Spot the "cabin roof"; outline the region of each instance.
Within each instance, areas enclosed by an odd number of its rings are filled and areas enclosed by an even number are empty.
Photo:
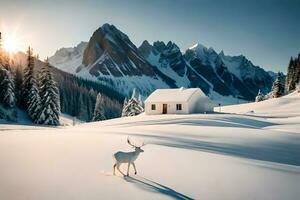
[[[153,92],[145,101],[145,103],[149,103],[149,102],[153,103],[166,102],[188,102],[188,101],[197,91],[201,93],[202,95],[206,97],[206,95],[198,88],[177,88],[175,89],[158,89]]]

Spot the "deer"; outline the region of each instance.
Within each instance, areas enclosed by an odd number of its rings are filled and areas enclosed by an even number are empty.
[[[113,166],[113,175],[115,175],[115,168],[124,176],[129,176],[129,173],[130,165],[133,165],[134,170],[136,175],[137,173],[136,167],[134,162],[138,157],[140,153],[144,152],[144,150],[140,148],[145,145],[145,143],[141,143],[143,144],[139,146],[134,145],[130,140],[128,136],[127,139],[127,143],[134,148],[134,151],[130,152],[124,152],[120,151],[115,153],[113,156],[115,160],[115,164]],[[123,163],[128,163],[127,174],[125,175],[120,169],[120,165]]]

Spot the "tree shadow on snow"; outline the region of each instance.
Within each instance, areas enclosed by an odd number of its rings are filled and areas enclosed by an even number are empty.
[[[249,141],[246,143],[238,143],[240,144],[216,142],[203,141],[192,139],[158,135],[132,134],[138,137],[150,138],[148,144],[162,145],[163,146],[201,151],[216,153],[226,155],[231,155],[233,156],[264,161],[300,166],[300,147],[298,143],[294,143],[279,141],[273,141],[253,142]]]
[[[151,192],[155,192],[163,194],[175,199],[185,200],[189,200],[194,199],[190,197],[176,191],[171,188],[168,187],[158,183],[142,177],[141,176],[137,176],[137,178],[128,176],[125,176],[124,179],[125,180],[130,183],[132,183],[136,186],[146,191]]]
[[[134,123],[134,126],[160,125],[168,125],[177,124],[193,126],[211,126],[218,127],[239,128],[244,128],[259,129],[264,128],[269,126],[278,125],[278,124],[270,122],[262,121],[256,119],[244,118],[246,117],[228,116],[227,117],[221,116],[223,117],[205,118],[192,118],[188,119],[184,118],[166,119],[152,120],[139,121],[131,122],[127,122],[118,124],[114,124],[114,126],[132,126]]]

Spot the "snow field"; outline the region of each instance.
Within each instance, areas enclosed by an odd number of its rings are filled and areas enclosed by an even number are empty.
[[[259,103],[222,107],[222,111],[230,114],[221,114],[168,115],[152,116],[142,115],[134,117],[127,117],[99,122],[82,124],[74,127],[70,126],[56,128],[38,127],[15,125],[1,125],[0,132],[0,199],[47,199],[182,199],[274,199],[299,199],[300,193],[299,187],[300,175],[300,113],[297,109],[300,103],[298,94],[293,94],[282,98],[265,101]],[[119,174],[112,176],[113,154],[118,151],[129,151],[133,149],[125,142],[128,135],[135,141],[144,141],[147,145],[142,148],[146,151],[140,155],[136,162],[138,176],[123,177]],[[126,172],[126,165],[122,165],[122,170]]]

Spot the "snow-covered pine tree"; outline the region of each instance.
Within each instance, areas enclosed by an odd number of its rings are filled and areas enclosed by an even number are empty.
[[[52,73],[50,72],[48,58],[45,62],[45,63],[40,72],[39,80],[40,88],[41,106],[41,110],[39,114],[38,118],[36,122],[40,124],[49,125],[59,125],[60,108],[59,91],[55,81],[54,81]]]
[[[121,117],[125,117],[126,115],[125,108],[127,105],[128,104],[127,97],[125,97],[122,110]]]
[[[131,98],[128,102],[129,103],[125,106],[124,111],[124,115],[122,116],[134,116],[138,115],[144,111],[143,107],[141,107],[139,103],[135,98]]]
[[[139,93],[138,97],[138,101],[141,107],[143,108],[144,107],[143,104],[142,97]]]
[[[277,76],[274,82],[270,93],[269,94],[269,98],[276,98],[280,97],[284,95],[285,86],[284,85],[284,78],[282,73],[280,72],[278,72]]]
[[[33,52],[32,48],[28,47],[27,54],[27,65],[24,70],[23,89],[23,93],[22,97],[23,101],[21,99],[19,102],[20,105],[26,109],[29,116],[33,122],[37,123],[38,117],[40,113],[41,107],[41,101],[37,84],[37,82],[34,71],[34,67],[35,67],[34,63],[34,59]],[[22,76],[23,75],[19,74],[18,76]],[[22,79],[22,77],[17,78]]]
[[[135,98],[136,94],[136,90],[134,88],[132,96],[128,101],[125,107],[125,103],[122,111],[122,115],[123,117],[128,116],[134,116],[138,115],[144,111],[144,109],[140,102]]]
[[[27,105],[27,112],[29,116],[33,122],[37,123],[38,118],[41,108],[41,101],[38,88],[36,83],[35,78],[33,78],[31,87],[29,91]]]
[[[15,94],[14,79],[10,71],[2,67],[1,68],[1,89],[1,94],[2,103],[7,107],[11,108],[15,106]]]
[[[300,82],[298,82],[298,84],[296,86],[296,90],[299,94],[300,92]]]
[[[286,80],[285,88],[287,93],[292,91],[296,89],[296,85],[300,80],[300,53],[295,59],[291,58],[289,63],[287,75]]]
[[[18,66],[17,68],[16,66],[15,77],[15,90],[16,102],[17,106],[25,108],[24,107],[22,104],[22,98],[23,100],[22,93],[23,76],[23,72],[22,67]]]
[[[265,100],[265,96],[261,91],[260,89],[258,93],[258,94],[255,99],[255,102],[259,102]]]
[[[0,31],[0,63],[2,66],[3,67],[8,70],[11,71],[10,66],[10,58],[8,52],[3,49],[2,39],[2,35]]]
[[[100,93],[97,94],[96,102],[95,106],[94,113],[92,120],[93,121],[101,121],[106,119],[103,108],[103,101],[102,97]]]
[[[23,103],[26,110],[27,110],[28,105],[27,103],[29,100],[29,94],[33,83],[36,83],[36,80],[34,74],[34,62],[33,51],[31,47],[28,47],[27,54],[27,65],[24,69],[23,87],[22,93],[24,103],[23,101]]]
[[[1,66],[3,61],[2,60],[3,51],[2,38],[2,34],[0,31],[0,64]]]
[[[134,88],[132,94],[131,98],[136,98],[136,88]]]

